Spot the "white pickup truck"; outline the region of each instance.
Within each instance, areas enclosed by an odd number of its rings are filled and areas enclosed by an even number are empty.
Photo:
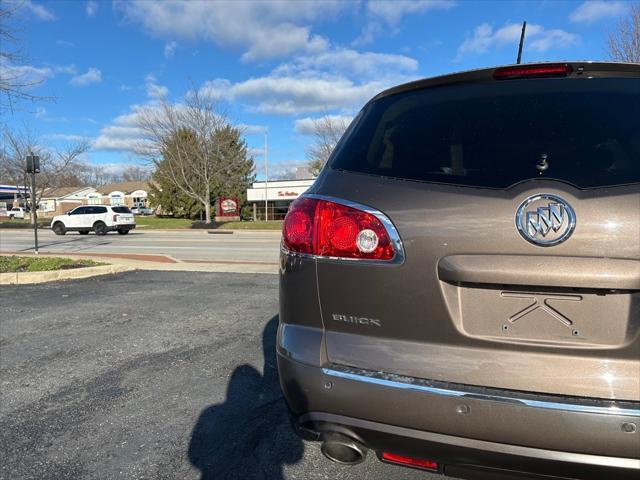
[[[16,218],[19,219],[24,219],[26,215],[26,209],[22,207],[14,207],[6,213],[10,219]]]
[[[69,231],[76,231],[82,234],[88,234],[91,230],[97,235],[105,235],[110,231],[116,231],[120,234],[124,235],[136,227],[134,216],[129,208],[125,206],[86,205],[78,207],[64,215],[55,216],[51,223],[51,228],[56,235],[64,235]]]

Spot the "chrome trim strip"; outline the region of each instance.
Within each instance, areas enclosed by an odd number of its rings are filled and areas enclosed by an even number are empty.
[[[422,379],[366,370],[347,368],[339,370],[335,368],[323,368],[323,373],[329,376],[387,387],[442,396],[508,403],[514,405],[553,410],[587,413],[640,417],[640,403],[634,402],[619,402],[603,400],[588,400],[581,404],[537,399],[519,392],[513,392],[513,396],[495,393],[487,393],[485,388],[481,393],[479,388],[457,384],[452,388],[448,388],[446,382],[434,382]],[[535,395],[540,397],[545,395]]]
[[[319,261],[343,263],[353,263],[359,265],[396,265],[403,264],[405,259],[405,254],[402,242],[398,232],[391,220],[383,213],[369,206],[355,202],[335,197],[316,194],[303,194],[298,198],[310,198],[324,200],[354,208],[365,212],[375,216],[383,225],[386,229],[394,249],[394,257],[390,260],[386,260],[364,259],[323,256],[294,252],[287,249],[281,241],[281,253],[291,256],[314,259]]]
[[[299,424],[312,423],[328,424],[329,428],[335,428],[335,424],[355,428],[364,429],[374,432],[381,432],[386,434],[445,445],[477,450],[497,456],[512,455],[547,461],[557,461],[565,463],[574,463],[578,465],[589,465],[640,470],[640,460],[631,458],[604,456],[545,449],[507,444],[418,430],[335,414],[314,411],[302,415],[299,419]]]

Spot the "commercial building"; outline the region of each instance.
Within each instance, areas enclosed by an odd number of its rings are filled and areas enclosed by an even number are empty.
[[[109,205],[113,206],[124,205],[132,208],[136,207],[143,208],[149,207],[148,200],[149,182],[121,182],[109,184],[99,188],[81,186],[48,188],[44,190],[38,204],[38,215],[45,217],[51,217],[62,214],[80,205]],[[19,187],[0,185],[0,216],[6,216],[6,211],[13,206],[25,205],[28,195],[27,187]]]
[[[76,186],[74,187],[62,187],[45,189],[41,196],[38,205],[38,215],[49,217],[60,215],[78,206],[86,204],[86,197],[96,191],[93,187]]]
[[[28,190],[26,186],[0,185],[0,216],[6,216],[8,210],[15,206],[24,206],[24,200],[28,195]]]
[[[265,220],[265,197],[268,205],[267,216],[268,220],[280,220],[284,218],[291,203],[308,189],[313,183],[315,179],[303,179],[299,180],[280,180],[264,182],[253,182],[252,187],[247,190],[247,200],[253,207],[253,220]]]
[[[148,182],[123,182],[108,184],[95,190],[95,192],[88,196],[88,204],[107,205],[115,206],[124,205],[130,208],[148,208],[148,192],[150,187]]]

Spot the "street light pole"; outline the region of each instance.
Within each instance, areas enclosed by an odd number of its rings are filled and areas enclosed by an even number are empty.
[[[265,182],[265,221],[269,220],[268,219],[268,129],[265,129],[264,140],[265,141],[264,146],[264,152]]]
[[[31,212],[34,228],[34,253],[39,255],[38,242],[37,208],[36,191],[36,179],[35,174],[40,172],[39,157],[40,156],[34,155],[32,151],[26,158],[26,172],[31,174]]]

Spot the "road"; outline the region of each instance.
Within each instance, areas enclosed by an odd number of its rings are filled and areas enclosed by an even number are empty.
[[[167,255],[180,261],[237,261],[277,263],[278,259],[280,236],[279,232],[262,232],[240,231],[229,234],[218,233],[210,235],[207,230],[163,231],[151,231],[135,230],[124,236],[112,233],[105,236],[70,234],[63,236],[56,236],[50,229],[39,230],[39,240],[40,250],[44,253],[86,254],[91,253],[97,254],[106,253],[128,254]],[[28,252],[33,251],[33,231],[25,229],[0,229],[0,253]]]
[[[0,479],[77,480],[89,479],[270,480],[299,479],[439,479],[443,477],[381,463],[371,454],[361,466],[343,467],[323,459],[317,443],[305,443],[292,433],[277,379],[274,342],[277,323],[277,277],[270,275],[137,271],[105,277],[37,285],[2,286],[0,295]]]

